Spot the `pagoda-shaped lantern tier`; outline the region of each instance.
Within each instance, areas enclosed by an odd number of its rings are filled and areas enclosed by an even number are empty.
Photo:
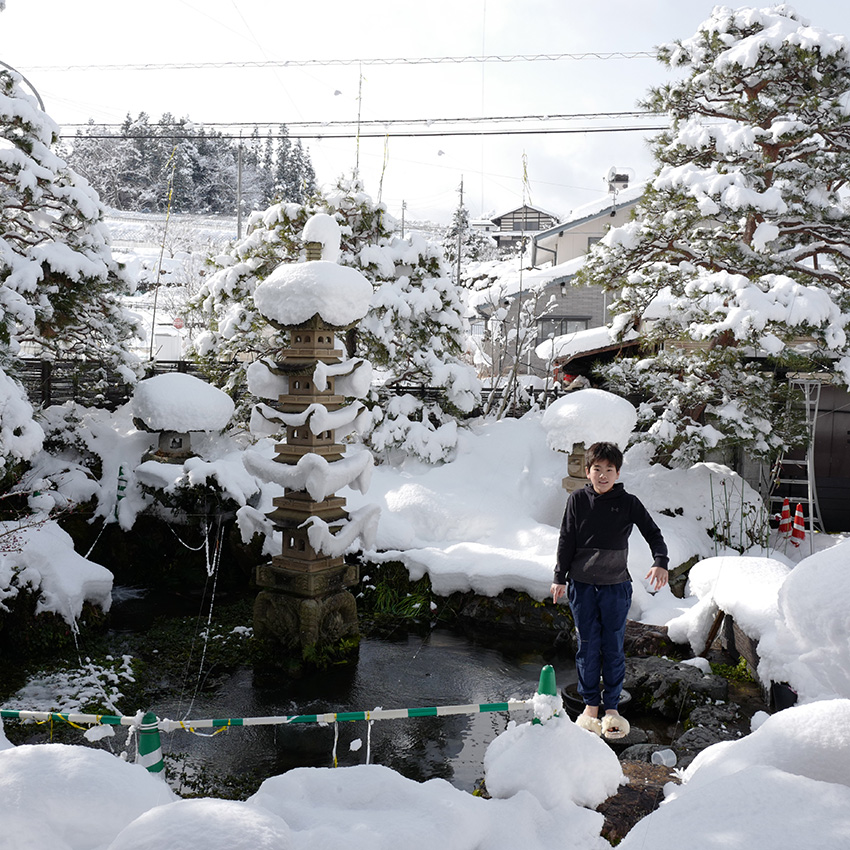
[[[338,438],[357,428],[359,418],[369,414],[364,405],[355,399],[365,396],[371,382],[371,366],[361,358],[343,360],[343,351],[335,347],[336,334],[353,325],[366,314],[372,294],[371,284],[360,272],[327,259],[328,241],[308,238],[310,230],[324,236],[331,230],[331,256],[338,250],[338,225],[328,216],[316,216],[304,228],[308,245],[307,262],[280,265],[253,293],[257,309],[287,337],[287,343],[270,358],[263,358],[248,368],[249,391],[272,402],[255,405],[251,429],[257,433],[285,433],[285,440],[276,444],[273,461],[255,452],[245,453],[245,467],[259,477],[283,486],[283,495],[273,498],[274,510],[267,515],[282,534],[282,551],[257,568],[256,579],[261,590],[255,605],[255,635],[290,645],[315,646],[357,633],[356,602],[346,589],[358,581],[358,567],[344,563],[345,548],[374,526],[377,510],[370,508],[349,516],[344,498],[334,494],[342,485],[364,489],[373,460],[366,450],[348,454]]]
[[[334,348],[336,328],[323,321],[319,315],[314,315],[308,322],[290,330],[291,340],[289,348],[278,353],[281,359],[276,365],[279,372],[288,378],[288,392],[279,395],[277,407],[283,422],[297,421],[313,405],[321,405],[329,414],[346,406],[346,397],[335,394],[335,376],[327,377],[324,388],[320,390],[314,377],[318,363],[333,365],[341,363],[342,351]],[[330,557],[314,550],[310,543],[305,522],[315,516],[330,524],[348,517],[344,498],[332,494],[320,500],[313,498],[307,490],[286,488],[285,495],[273,498],[274,511],[267,515],[283,533],[283,553],[273,557],[272,563],[278,567],[315,572],[344,564],[342,556]],[[335,429],[330,428],[314,431],[308,416],[302,424],[285,424],[286,441],[276,445],[277,461],[295,467],[307,455],[317,455],[332,465],[344,458],[344,447],[336,442]],[[349,575],[345,584],[353,583],[356,579]]]

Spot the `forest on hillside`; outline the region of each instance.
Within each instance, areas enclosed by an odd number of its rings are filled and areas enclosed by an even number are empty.
[[[63,155],[72,169],[86,178],[107,206],[123,211],[164,212],[169,208],[176,212],[207,214],[236,214],[239,195],[243,212],[266,207],[272,202],[289,201],[301,203],[315,191],[315,174],[309,153],[298,140],[292,140],[284,123],[274,133],[270,128],[264,137],[255,126],[245,138],[235,138],[193,123],[188,117],[177,118],[166,112],[157,122],[142,112],[134,119],[129,113],[118,130],[91,122],[64,145]]]

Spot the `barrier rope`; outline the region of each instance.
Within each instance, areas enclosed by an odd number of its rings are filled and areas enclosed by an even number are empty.
[[[505,702],[391,709],[382,709],[329,713],[237,718],[215,718],[191,720],[158,719],[159,731],[168,732],[179,730],[194,732],[198,729],[212,728],[221,731],[233,726],[309,724],[327,725],[342,722],[390,720],[524,710],[532,710],[534,699],[522,700],[510,700]],[[44,722],[62,722],[70,724],[138,726],[141,722],[139,715],[129,716],[66,713],[0,709],[0,718]]]
[[[237,718],[216,718],[193,720],[179,720],[161,719],[151,712],[144,713],[140,711],[134,716],[33,711],[27,710],[0,709],[0,719],[14,719],[39,723],[50,723],[51,731],[56,720],[79,728],[83,725],[114,725],[129,726],[128,739],[135,734],[139,736],[136,761],[152,773],[162,773],[164,769],[160,732],[183,730],[204,737],[211,737],[234,726],[244,726],[306,724],[334,725],[333,764],[337,766],[337,749],[340,722],[367,722],[367,764],[371,754],[371,727],[374,721],[526,710],[534,710],[533,723],[541,723],[539,697],[554,699],[558,695],[552,665],[542,667],[537,695],[530,699],[490,703],[478,703],[412,708],[387,709],[377,708],[371,710],[276,716]],[[196,731],[203,728],[216,729],[212,734]],[[557,714],[558,708],[549,706],[551,715]]]

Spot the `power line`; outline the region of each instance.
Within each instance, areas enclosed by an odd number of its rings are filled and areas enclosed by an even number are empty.
[[[469,130],[426,132],[405,132],[391,131],[376,133],[366,133],[353,131],[346,133],[307,133],[271,134],[274,139],[328,140],[333,139],[376,138],[435,138],[473,136],[480,137],[522,135],[550,135],[627,132],[652,132],[670,129],[667,125],[654,126],[589,127],[577,128],[521,129],[479,131]],[[104,134],[95,134],[73,135],[60,133],[60,139],[106,139],[118,141],[141,139],[198,140],[198,134],[177,134],[165,132],[160,134],[151,133],[126,135]],[[246,141],[245,135],[239,134],[217,134],[209,140],[221,139]]]
[[[632,52],[587,52],[583,53],[468,56],[446,56],[442,57],[346,59],[338,58],[211,62],[185,63],[152,63],[97,65],[30,66],[28,70],[45,72],[60,71],[134,71],[222,69],[245,68],[259,69],[268,68],[397,65],[468,64],[526,62],[572,60],[570,61],[657,58],[655,51],[636,51]]]
[[[502,116],[491,116],[439,118],[389,119],[361,119],[358,123],[362,126],[430,126],[440,124],[478,124],[535,121],[554,121],[657,118],[657,114],[645,111],[593,112],[591,113],[556,113]],[[181,130],[195,128],[251,128],[264,129],[280,127],[283,123],[287,128],[298,127],[320,127],[353,126],[357,123],[356,119],[326,121],[320,120],[286,121],[235,121],[231,122],[221,121],[207,122],[201,121],[167,124],[156,122],[146,126],[155,127],[173,126]],[[122,129],[126,127],[126,122],[100,122],[91,121],[84,123],[70,123],[62,125],[64,129],[84,130],[89,128]]]

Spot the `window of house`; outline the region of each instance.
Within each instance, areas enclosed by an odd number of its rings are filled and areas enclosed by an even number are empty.
[[[569,317],[547,316],[542,318],[538,319],[538,343],[544,341],[548,338],[562,336],[584,330],[588,328],[589,318],[585,317]]]
[[[600,241],[601,237],[597,236],[589,236],[587,240],[587,250],[590,251],[591,247],[596,243]]]

